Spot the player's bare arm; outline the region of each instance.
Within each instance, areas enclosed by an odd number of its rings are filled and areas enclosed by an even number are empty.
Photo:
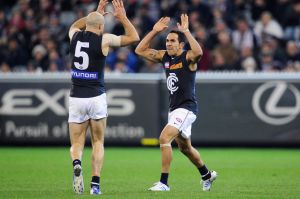
[[[125,31],[125,35],[121,35],[121,44],[119,45],[124,46],[129,45],[139,41],[140,39],[138,34],[136,30],[132,24],[129,20],[126,15],[126,12],[122,0],[113,0],[112,2],[114,9],[114,17],[115,17],[121,22],[123,26]]]
[[[71,26],[69,30],[69,34],[68,34],[71,41],[73,36],[77,31],[79,31],[85,29],[86,25],[86,17],[82,17],[84,18],[81,18],[74,22]]]
[[[196,63],[199,61],[203,54],[202,48],[190,32],[189,30],[189,26],[188,15],[186,14],[182,14],[181,17],[181,24],[177,23],[178,30],[182,32],[184,34],[188,41],[191,48],[192,49],[187,52],[187,60],[191,62],[190,67],[191,70],[193,71],[197,69],[197,67]]]
[[[82,17],[84,18],[79,19],[72,24],[69,30],[69,33],[68,33],[70,40],[71,40],[73,36],[77,31],[84,30],[86,27],[86,17]],[[106,5],[108,4],[108,0],[100,0],[98,5],[97,10],[100,14],[104,15],[107,14],[104,10]]]
[[[119,36],[109,33],[105,33],[104,35],[103,33],[102,45],[101,47],[103,55],[107,56],[109,51],[109,48],[112,47],[120,47],[121,45],[121,36]]]
[[[153,38],[159,33],[164,30],[168,28],[168,26],[170,19],[169,17],[162,17],[154,26],[153,28],[144,38],[139,44],[136,48],[135,51],[137,54],[151,61],[156,62],[160,62],[165,52],[165,50],[157,50],[150,48],[150,44]]]

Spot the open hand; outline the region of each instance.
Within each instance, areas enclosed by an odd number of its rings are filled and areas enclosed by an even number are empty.
[[[153,28],[153,30],[158,31],[156,32],[160,32],[166,29],[167,27],[168,29],[168,25],[170,21],[170,18],[168,17],[164,17],[160,18],[160,20],[158,22],[157,21]]]
[[[188,15],[186,14],[181,14],[181,24],[177,23],[178,30],[181,32],[185,32],[189,31],[189,26]]]
[[[126,18],[126,12],[124,7],[123,2],[122,0],[113,0],[112,2],[114,9],[114,16],[120,20],[124,18]]]
[[[105,12],[105,7],[108,3],[108,0],[100,0],[99,5],[98,3],[97,11],[104,16],[105,15],[109,13],[107,12]]]

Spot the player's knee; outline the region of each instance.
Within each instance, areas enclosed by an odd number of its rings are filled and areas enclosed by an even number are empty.
[[[162,144],[166,144],[170,142],[170,140],[167,136],[163,135],[160,135],[159,139],[159,143]]]
[[[159,139],[160,147],[171,147],[171,142],[173,141],[171,139],[165,136],[161,135]]]
[[[92,145],[93,148],[103,148],[104,146],[104,145],[103,141],[96,141],[98,142],[93,142]]]

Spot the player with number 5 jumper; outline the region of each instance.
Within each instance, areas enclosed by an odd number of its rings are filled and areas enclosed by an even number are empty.
[[[139,41],[139,37],[137,32],[127,17],[122,0],[112,0],[114,11],[113,16],[120,21],[124,28],[126,34],[119,36],[113,34],[103,33],[105,21],[104,16],[109,13],[104,12],[104,8],[108,4],[108,0],[100,0],[97,10],[74,22],[69,29],[70,47],[70,53],[72,61],[71,73],[72,85],[69,100],[69,127],[71,144],[70,153],[73,164],[73,188],[75,192],[79,194],[83,193],[84,189],[81,161],[86,136],[87,128],[90,127],[91,132],[92,154],[92,174],[90,194],[95,195],[101,194],[100,185],[100,175],[103,163],[104,153],[104,133],[106,128],[107,108],[107,104],[104,83],[104,70],[106,57],[110,47],[119,47],[129,45]]]

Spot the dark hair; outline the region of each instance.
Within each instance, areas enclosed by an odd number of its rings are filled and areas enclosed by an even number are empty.
[[[178,39],[179,43],[184,42],[185,44],[185,35],[181,32],[176,30],[172,30],[172,32],[171,30],[169,34],[172,33],[174,33],[178,35]]]

